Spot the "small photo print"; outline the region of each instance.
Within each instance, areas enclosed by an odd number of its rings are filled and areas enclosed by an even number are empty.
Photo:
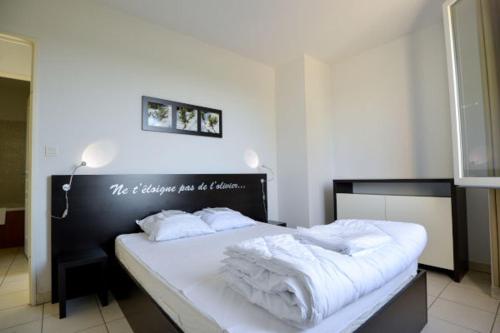
[[[201,132],[205,133],[220,134],[220,114],[215,112],[205,111],[201,111]]]
[[[172,128],[172,105],[151,101],[147,101],[147,125],[153,127]]]
[[[196,109],[185,106],[177,106],[177,114],[176,129],[185,131],[189,131],[198,132],[198,110]]]

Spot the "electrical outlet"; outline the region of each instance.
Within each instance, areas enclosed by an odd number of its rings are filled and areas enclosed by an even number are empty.
[[[58,148],[54,146],[45,146],[45,157],[48,158],[52,158],[57,156],[58,154]]]

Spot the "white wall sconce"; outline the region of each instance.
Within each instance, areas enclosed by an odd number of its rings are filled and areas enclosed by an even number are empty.
[[[251,149],[247,149],[244,154],[244,158],[246,165],[250,168],[254,169],[258,169],[268,171],[271,175],[271,177],[267,179],[267,183],[275,179],[275,174],[273,170],[269,167],[265,165],[260,163],[260,160],[258,155],[255,151]],[[267,202],[266,193],[264,185],[266,181],[263,177],[260,181],[261,181],[262,194],[263,206],[266,216],[268,216],[267,206]]]
[[[105,166],[112,162],[115,157],[116,157],[118,150],[117,146],[112,142],[107,140],[98,141],[91,144],[86,147],[82,154],[82,160],[86,162],[88,167],[95,168],[100,168]]]
[[[118,149],[113,142],[104,140],[92,143],[86,147],[82,154],[82,160],[79,164],[75,166],[72,172],[68,183],[64,184],[62,188],[65,193],[66,208],[60,216],[56,216],[52,215],[52,218],[62,220],[68,217],[70,205],[69,206],[68,192],[71,190],[73,178],[79,168],[83,167],[98,168],[106,166],[114,159],[117,154]]]
[[[66,218],[69,212],[69,204],[68,193],[71,189],[73,178],[76,172],[79,168],[87,166],[87,162],[83,161],[79,163],[81,164],[76,165],[73,170],[68,183],[64,184],[62,188],[65,193],[65,198],[66,206],[61,216],[56,216],[52,215],[52,218],[61,220]]]
[[[253,169],[260,169],[270,173],[271,177],[267,181],[269,182],[275,179],[275,174],[273,170],[269,167],[265,165],[260,163],[260,160],[258,155],[255,151],[251,149],[247,149],[244,154],[244,159],[247,166]]]

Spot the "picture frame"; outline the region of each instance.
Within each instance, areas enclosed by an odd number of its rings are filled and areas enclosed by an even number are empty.
[[[171,133],[192,135],[221,138],[223,137],[222,116],[222,110],[215,109],[162,99],[148,96],[142,96],[142,130],[147,131],[164,132]]]
[[[218,137],[222,137],[222,111],[220,110],[211,109],[207,108],[204,108],[200,110],[199,120],[200,124],[199,128],[200,130],[200,135]]]

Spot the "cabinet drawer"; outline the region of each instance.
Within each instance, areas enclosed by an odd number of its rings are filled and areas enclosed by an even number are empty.
[[[386,216],[387,220],[406,222],[411,222],[423,225],[427,229],[428,243],[419,261],[422,264],[454,270],[453,249],[453,235],[452,214],[451,199],[446,197],[426,197],[404,196],[386,196]]]
[[[336,197],[337,201],[337,219],[372,219],[385,220],[385,201],[384,196],[377,195],[355,194],[343,194],[339,193]]]

